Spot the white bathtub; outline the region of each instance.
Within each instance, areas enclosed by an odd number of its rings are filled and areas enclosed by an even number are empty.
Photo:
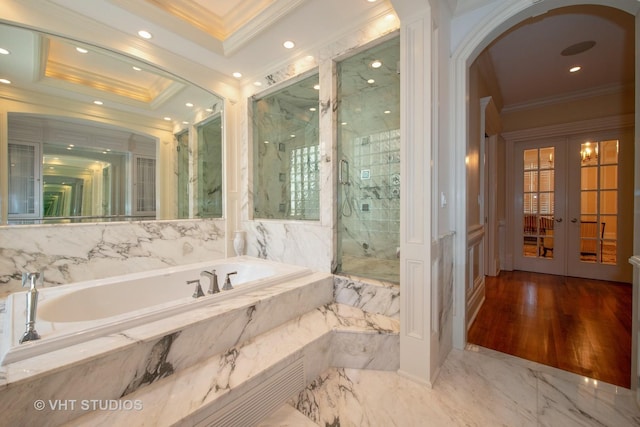
[[[7,299],[0,357],[4,365],[77,344],[102,336],[115,333],[174,315],[217,303],[249,291],[270,286],[312,273],[307,268],[279,263],[243,256],[108,278],[75,283],[67,285],[39,289],[37,320],[35,327],[42,339],[19,344],[20,339],[26,328],[26,293],[11,294]],[[210,272],[215,269],[217,274],[221,292],[213,295],[207,294],[210,280],[199,273],[206,270]],[[199,278],[205,296],[195,299],[192,295],[196,286],[185,282]],[[226,273],[238,271],[230,277],[234,290],[222,291]]]

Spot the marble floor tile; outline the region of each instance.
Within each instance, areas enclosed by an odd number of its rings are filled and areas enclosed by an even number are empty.
[[[640,426],[640,408],[636,405],[634,392],[607,384],[598,383],[589,379],[510,356],[475,347],[464,351],[452,350],[444,364],[433,388],[417,383],[394,372],[350,369],[330,369],[318,377],[308,388],[288,403],[320,426],[360,427],[417,426],[439,427],[464,426],[608,426],[615,427]],[[285,425],[291,414],[287,410],[279,420],[275,413],[263,427]]]

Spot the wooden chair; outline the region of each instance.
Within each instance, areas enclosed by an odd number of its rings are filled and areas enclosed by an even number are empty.
[[[600,243],[602,252],[602,247],[605,225],[604,221],[600,223],[600,231],[598,231],[598,225],[597,221],[581,221],[580,243],[580,255],[590,255],[597,256],[597,244]]]
[[[546,257],[548,251],[553,251],[554,245],[554,221],[553,217],[540,217],[540,234],[543,235],[541,248],[543,257]]]

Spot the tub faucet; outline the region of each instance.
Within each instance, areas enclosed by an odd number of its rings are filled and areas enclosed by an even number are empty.
[[[237,272],[237,271],[227,273],[224,285],[222,289],[223,290],[232,290],[233,288],[233,287],[230,280],[230,276],[238,273]]]
[[[41,278],[41,284],[44,276],[40,273],[23,273],[22,278],[22,287],[29,287],[29,290],[26,295],[27,301],[27,308],[26,331],[20,339],[19,342],[21,344],[28,341],[39,340],[40,336],[35,328],[36,313],[37,309],[38,291],[36,288],[36,281]]]
[[[200,281],[197,279],[195,280],[191,280],[186,282],[188,286],[189,285],[195,284],[195,288],[194,292],[192,295],[193,298],[205,297],[201,287]]]
[[[216,270],[215,269],[211,271],[213,272],[206,271],[202,271],[200,276],[204,276],[209,278],[210,280],[210,285],[207,293],[212,294],[219,293],[220,291],[218,284],[218,279],[216,274]]]

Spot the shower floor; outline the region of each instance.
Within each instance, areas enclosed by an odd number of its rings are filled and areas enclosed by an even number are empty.
[[[354,275],[382,280],[395,283],[400,283],[399,275],[400,269],[399,259],[381,259],[368,257],[364,258],[342,255],[342,266],[341,273],[350,275]]]

